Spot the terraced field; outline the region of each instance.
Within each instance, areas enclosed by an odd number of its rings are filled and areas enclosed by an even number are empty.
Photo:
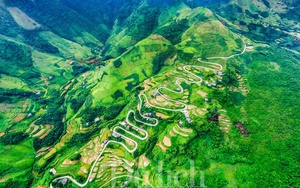
[[[82,150],[86,153],[82,157],[86,164],[90,164],[93,162],[89,172],[87,173],[87,169],[81,169],[82,173],[88,174],[85,182],[81,184],[70,176],[64,176],[53,179],[50,185],[52,188],[52,182],[55,183],[66,179],[71,181],[79,187],[84,187],[90,182],[94,181],[99,182],[111,181],[119,178],[130,177],[130,175],[117,175],[125,173],[124,171],[128,172],[129,174],[134,172],[132,168],[133,164],[126,159],[112,154],[107,147],[108,145],[115,144],[121,145],[127,152],[132,153],[136,151],[138,147],[138,143],[137,140],[142,141],[146,140],[149,135],[147,130],[137,126],[130,122],[129,117],[132,113],[134,121],[152,127],[159,126],[159,120],[153,117],[152,113],[142,113],[142,107],[151,108],[167,111],[179,112],[183,113],[188,123],[192,123],[192,121],[187,103],[170,98],[163,94],[162,90],[166,90],[171,93],[180,94],[184,93],[184,90],[180,82],[184,82],[190,85],[193,84],[199,84],[202,82],[202,78],[193,73],[191,69],[207,69],[212,71],[216,74],[222,70],[222,65],[215,63],[202,61],[199,57],[198,61],[203,64],[203,66],[197,65],[198,66],[189,65],[182,67],[181,74],[188,75],[188,79],[180,77],[176,79],[176,83],[177,89],[173,90],[166,87],[150,88],[144,92],[138,95],[139,102],[137,108],[139,116],[147,121],[137,119],[134,110],[130,110],[127,114],[125,122],[121,122],[122,127],[118,125],[110,130],[113,137],[117,138],[121,137],[121,141],[109,140],[105,139],[100,146],[99,142],[101,138],[97,138],[88,144],[87,148]],[[192,129],[181,127],[181,121],[179,126],[178,124],[174,125],[162,139],[156,144],[164,153],[172,146],[171,137],[175,137],[179,136],[186,137],[194,133]],[[112,167],[120,167],[119,171],[116,171],[113,179],[109,179],[106,171]],[[244,45],[243,52],[227,57],[212,57],[208,59],[231,58],[244,53],[246,48],[246,45],[243,39]],[[228,124],[225,131],[227,131],[230,121],[221,119],[222,123]],[[146,81],[148,86],[155,85],[157,84]],[[153,100],[149,100],[146,93],[150,94]],[[163,101],[171,102],[173,104],[171,105]],[[152,186],[149,182],[145,182]],[[136,130],[134,132],[130,129]],[[221,129],[225,129],[222,126]]]

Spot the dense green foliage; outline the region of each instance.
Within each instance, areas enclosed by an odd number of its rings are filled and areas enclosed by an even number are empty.
[[[25,82],[30,83],[34,82],[33,78],[39,78],[40,74],[32,67],[33,63],[30,50],[25,46],[20,45],[12,42],[4,41],[0,40],[0,62],[1,60],[0,69],[0,73],[12,76],[18,77],[24,80]]]
[[[29,136],[23,133],[19,132],[17,133],[13,133],[5,134],[4,136],[0,137],[0,143],[2,143],[4,145],[17,144],[24,140],[24,139]]]
[[[91,67],[89,67],[85,65],[74,65],[76,66],[72,66],[73,72],[71,73],[75,76],[79,76],[78,75],[83,73],[91,69],[89,68]]]
[[[0,145],[3,157],[0,162],[1,187],[27,187],[48,186],[54,176],[48,172],[50,168],[57,168],[59,176],[66,173],[81,182],[85,181],[82,166],[88,171],[90,165],[84,161],[101,141],[109,139],[123,143],[132,148],[131,144],[120,137],[116,138],[110,134],[113,128],[126,118],[128,110],[136,110],[138,94],[145,93],[152,104],[149,91],[163,85],[176,90],[175,79],[181,78],[194,79],[182,73],[182,66],[186,64],[203,65],[195,60],[199,56],[205,61],[210,61],[208,57],[240,52],[243,44],[236,34],[241,34],[249,47],[245,53],[232,58],[214,59],[224,67],[222,78],[216,76],[214,71],[192,70],[206,81],[220,79],[215,87],[207,87],[204,83],[199,85],[181,82],[184,92],[180,94],[168,92],[169,97],[187,101],[190,105],[189,114],[194,122],[188,123],[182,113],[167,111],[155,108],[142,106],[142,113],[152,113],[155,117],[157,112],[164,114],[169,118],[159,117],[159,126],[148,126],[129,118],[131,122],[149,132],[149,138],[142,141],[122,130],[118,132],[138,141],[138,148],[133,154],[126,152],[121,144],[109,144],[109,159],[120,157],[134,163],[132,167],[137,177],[149,176],[149,181],[156,188],[160,177],[167,187],[179,187],[169,182],[169,174],[178,172],[177,181],[180,186],[190,186],[190,170],[195,166],[196,182],[192,187],[200,187],[203,171],[205,187],[300,187],[299,174],[300,174],[299,119],[300,93],[299,58],[300,43],[295,34],[298,30],[300,0],[287,0],[280,2],[272,2],[265,0],[255,2],[234,0],[181,1],[135,0],[90,0],[82,1],[76,0],[42,1],[4,0],[0,7],[0,107]],[[8,7],[16,7],[43,26],[32,30],[24,28],[9,11]],[[101,182],[97,179],[89,183],[90,187],[99,187]],[[250,134],[242,134],[236,123],[240,123]],[[44,137],[36,136],[40,129],[48,129]],[[143,121],[151,122],[151,119],[143,118],[137,112],[135,117]],[[102,61],[99,66],[93,65],[91,57]],[[67,166],[61,164],[67,159],[77,163]],[[170,140],[171,147],[165,146],[164,139],[166,135]],[[126,126],[127,130],[142,136],[142,133]],[[213,11],[202,8],[190,10],[190,7],[205,6]],[[144,169],[141,164],[146,161],[145,157],[151,161]],[[137,187],[143,184],[129,182],[128,186]],[[88,142],[96,139],[100,142],[88,146]],[[65,187],[75,187],[69,180]],[[32,125],[38,126],[37,130],[32,131]],[[39,150],[51,146],[51,150]],[[180,127],[178,121],[184,121]],[[162,162],[163,168],[157,168]],[[26,20],[18,20],[26,24]]]
[[[0,102],[16,102],[20,100],[21,99],[23,99],[31,97],[35,94],[31,92],[25,92],[15,89],[11,89],[11,90],[0,88]]]
[[[153,74],[158,74],[165,62],[168,58],[172,58],[176,53],[176,49],[172,46],[165,52],[163,52],[156,55],[156,57],[154,57],[152,62],[153,66],[152,68]]]
[[[90,140],[90,137],[94,134],[99,131],[99,128],[96,128],[91,131],[86,133],[78,133],[74,134],[70,140],[67,142],[71,145],[76,146],[80,145],[79,146],[85,143],[87,141],[85,140]]]
[[[181,37],[184,32],[189,28],[189,23],[187,19],[183,19],[178,21],[172,22],[171,25],[166,26],[161,28],[156,32],[160,35],[161,35],[167,39],[173,44],[177,44],[181,42]]]
[[[113,105],[115,106],[111,106],[107,108],[104,115],[104,119],[109,120],[111,120],[118,116],[119,114],[125,106],[126,105]]]
[[[86,107],[85,112],[83,116],[85,121],[88,122],[92,122],[94,121],[96,117],[100,117],[101,116],[106,112],[106,108],[102,106],[94,108],[87,108]]]
[[[145,155],[150,158],[154,158],[153,157],[152,151],[157,142],[158,141],[156,137],[153,137],[149,138],[149,139],[145,147],[146,148]]]
[[[122,64],[122,63],[121,59],[118,59],[113,62],[113,63],[116,68],[120,67]]]
[[[64,131],[64,124],[62,123],[56,123],[54,126],[54,127],[45,138],[41,139],[37,138],[35,138],[33,144],[34,148],[36,151],[43,147],[46,147],[51,146],[57,142],[58,142],[61,136],[63,135]]]
[[[159,14],[160,10],[158,8],[149,6],[142,6],[133,13],[130,18],[126,20],[124,24],[128,27],[128,35],[132,36],[138,41],[139,41],[149,36],[153,31],[157,25],[157,18]]]
[[[52,45],[48,42],[40,37],[38,34],[39,31],[38,30],[32,31],[28,31],[26,30],[22,32],[22,36],[23,36],[26,42],[27,43],[32,46],[36,48],[38,50],[42,52],[50,53],[54,54],[58,54],[59,52],[58,48]]]
[[[123,97],[124,96],[122,92],[123,91],[118,90],[114,93],[113,98],[116,100]]]

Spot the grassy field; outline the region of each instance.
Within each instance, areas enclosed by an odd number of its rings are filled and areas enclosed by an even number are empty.
[[[162,53],[170,48],[170,43],[164,41],[148,38],[140,42],[135,45],[134,48],[125,53],[119,60],[123,62],[121,66],[116,68],[113,63],[111,63],[97,74],[103,75],[104,71],[106,73],[97,85],[93,88],[92,93],[94,100],[101,103],[109,103],[113,101],[113,98],[111,97],[116,90],[121,90],[126,97],[129,94],[130,90],[145,79],[153,74],[151,70],[153,66],[152,64],[152,60],[158,53]]]
[[[63,57],[69,58],[73,58],[82,59],[87,57],[92,56],[92,54],[89,48],[85,46],[81,46],[81,45],[76,43],[69,40],[64,39],[54,34],[55,33],[48,32],[44,31],[46,32],[40,32],[40,36],[54,46],[58,48]]]
[[[32,140],[30,139],[26,139],[26,140],[19,144],[14,146],[10,145],[6,146],[0,145],[1,151],[1,156],[3,157],[1,160],[1,171],[0,171],[2,178],[6,180],[4,181],[17,179],[25,181],[29,180],[25,176],[31,176],[31,168],[35,161],[35,152],[32,146]]]
[[[193,25],[183,34],[181,43],[177,45],[177,48],[182,50],[184,52],[190,54],[194,54],[199,57],[205,58],[207,57],[224,56],[228,56],[237,52],[241,52],[242,46],[242,42],[237,35],[231,32],[220,22],[212,18],[211,20],[201,23],[201,22]]]
[[[29,88],[28,85],[25,83],[20,79],[16,77],[6,76],[8,75],[1,74],[0,77],[0,86],[1,88],[10,89],[17,89],[26,91],[27,90],[28,92]]]
[[[61,70],[56,66],[62,67],[66,67],[67,65],[63,58],[48,54],[42,53],[37,51],[33,51],[32,54],[32,58],[34,62],[34,65],[42,72],[46,74],[56,76],[60,76],[59,70]]]
[[[37,28],[41,26],[41,25],[28,16],[22,11],[19,8],[15,7],[10,7],[6,9],[10,12],[10,13],[13,18],[17,24],[25,29],[32,30]]]

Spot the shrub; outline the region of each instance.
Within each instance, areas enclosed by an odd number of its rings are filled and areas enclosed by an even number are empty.
[[[33,144],[34,148],[36,151],[43,147],[51,146],[52,145],[58,141],[59,141],[60,137],[63,135],[64,131],[64,124],[62,123],[56,123],[54,127],[44,139],[35,138]]]
[[[122,64],[122,63],[121,59],[118,59],[113,62],[113,63],[116,68],[120,67]]]
[[[118,90],[114,93],[113,97],[116,101],[119,97],[120,98],[124,96],[122,92],[123,91]]]
[[[165,61],[169,58],[175,55],[176,54],[176,50],[172,45],[167,51],[157,54],[155,58],[154,58],[152,62],[153,64],[152,71],[153,69],[153,74],[157,74],[161,69],[164,64]]]
[[[17,144],[24,140],[27,136],[27,135],[21,132],[17,132],[19,133],[13,133],[5,134],[4,136],[0,137],[0,142],[4,145]]]
[[[111,120],[118,116],[118,115],[122,110],[125,106],[126,105],[114,105],[116,106],[112,106],[108,108],[107,109],[105,112],[104,119],[107,120]]]

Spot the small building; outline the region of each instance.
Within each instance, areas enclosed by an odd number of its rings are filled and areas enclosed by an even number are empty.
[[[187,118],[187,122],[190,123],[192,123],[192,120],[189,118]]]
[[[87,121],[86,126],[89,126],[91,124],[88,122]]]
[[[183,125],[183,121],[181,119],[179,122],[180,127],[181,126]]]
[[[72,65],[76,62],[72,60],[68,62],[68,65]]]
[[[107,138],[106,141],[105,139],[103,143],[105,144],[109,143],[108,142]]]
[[[185,114],[185,113],[189,112],[185,109],[181,111],[181,112]]]
[[[28,118],[33,116],[32,112],[31,114],[30,112],[27,116]]]
[[[85,89],[86,88],[86,84],[88,83],[84,82],[82,84],[82,88]]]
[[[55,168],[51,168],[53,169],[50,169],[50,174],[51,172],[54,176],[57,172]]]
[[[208,85],[210,83],[207,81],[205,81],[205,84]]]
[[[147,113],[143,114],[143,116],[152,117],[154,115],[151,113]]]
[[[219,76],[223,76],[224,75],[223,72],[219,71],[218,74]]]
[[[64,186],[66,184],[68,180],[65,178],[63,179],[58,181],[58,183],[62,184]]]
[[[190,114],[186,114],[185,116],[188,123],[191,123],[192,121],[189,115]]]
[[[118,123],[125,127],[127,124],[126,122],[120,122]]]
[[[208,88],[209,87],[213,86],[211,84],[207,84]]]
[[[151,95],[154,99],[158,94],[158,92],[156,92]]]
[[[100,121],[100,118],[99,117],[95,118],[94,122],[95,121],[96,122]]]
[[[115,132],[111,135],[116,138],[120,137],[120,134],[119,134]]]
[[[208,102],[210,100],[207,98],[205,98],[205,102]]]
[[[149,108],[151,106],[147,103],[146,102],[144,106],[147,108]]]

